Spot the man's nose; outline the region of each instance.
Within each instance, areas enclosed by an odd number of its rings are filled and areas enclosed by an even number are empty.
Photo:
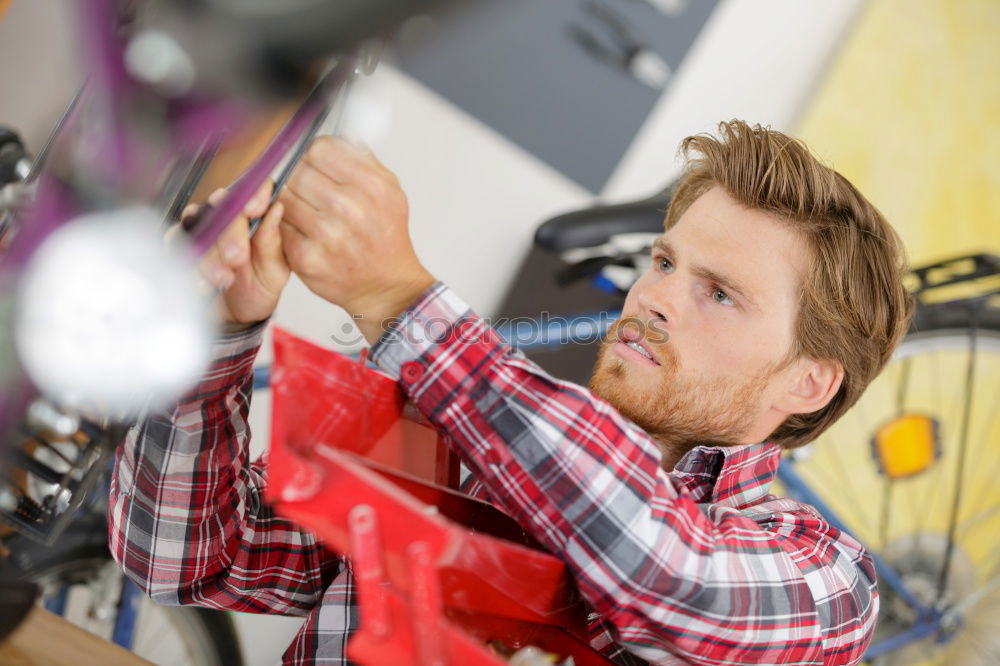
[[[680,320],[681,313],[678,301],[679,295],[677,286],[673,283],[677,280],[661,279],[653,285],[645,285],[637,295],[637,303],[644,317],[649,317],[650,321],[669,328],[674,328]]]

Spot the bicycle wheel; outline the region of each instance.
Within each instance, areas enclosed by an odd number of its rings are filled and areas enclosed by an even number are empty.
[[[911,664],[975,666],[1000,663],[1000,482],[1000,310],[982,308],[970,310],[965,303],[947,303],[919,309],[912,332],[904,339],[892,360],[851,411],[807,449],[795,455],[797,472],[830,506],[858,539],[883,557],[901,577],[907,589],[923,603],[945,611],[949,621],[934,634],[910,643],[871,661],[879,666]],[[922,464],[896,477],[876,455],[876,443],[889,424],[908,415],[932,425],[936,447],[928,447]],[[880,614],[875,641],[901,634],[915,624],[915,612],[887,586],[882,585]]]
[[[76,522],[50,548],[25,540],[12,543],[10,560],[23,576],[39,584],[42,589],[40,604],[54,610],[73,623],[107,640],[112,640],[125,578],[107,548],[107,525],[102,516],[93,515]],[[140,592],[133,597],[134,626],[131,649],[136,654],[161,666],[239,666],[243,663],[236,631],[231,619],[227,613],[191,606],[175,607],[157,604]]]

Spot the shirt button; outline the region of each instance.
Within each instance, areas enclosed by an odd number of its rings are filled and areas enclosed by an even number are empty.
[[[418,362],[407,362],[402,366],[401,371],[402,378],[408,382],[415,382],[423,375],[423,368]]]

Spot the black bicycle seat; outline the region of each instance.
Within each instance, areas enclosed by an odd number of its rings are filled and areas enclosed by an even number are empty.
[[[623,203],[608,205],[599,205],[558,215],[542,223],[537,230],[534,239],[536,245],[547,250],[559,252],[574,248],[599,246],[607,242],[612,236],[627,233],[657,233],[662,231],[666,211],[677,185],[672,184],[664,190],[650,197]]]

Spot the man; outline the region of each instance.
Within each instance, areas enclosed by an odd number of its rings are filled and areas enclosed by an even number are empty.
[[[552,378],[508,347],[449,289],[435,280],[418,260],[408,236],[406,199],[394,177],[370,153],[329,138],[318,139],[252,241],[246,241],[246,219],[236,220],[208,261],[231,332],[219,341],[215,362],[202,383],[170,412],[140,422],[119,452],[110,508],[112,551],[127,573],[161,603],[194,603],[233,610],[310,615],[285,657],[287,663],[339,662],[356,619],[349,568],[311,535],[275,515],[260,499],[267,463],[247,460],[251,368],[264,327],[291,269],[317,294],[354,314],[372,347],[370,359],[394,377],[472,469],[478,494],[487,494],[568,565],[591,609],[591,644],[621,664],[857,663],[871,637],[878,605],[872,561],[855,540],[831,527],[812,508],[767,494],[782,449],[809,443],[850,407],[884,364],[906,329],[913,304],[902,285],[902,252],[898,238],[877,210],[845,180],[784,134],[736,121],[721,124],[719,138],[701,135],[685,139],[686,173],[667,214],[649,269],[633,287],[600,355],[589,390]],[[263,200],[249,206],[248,215],[262,212]],[[442,320],[455,335],[439,335]]]

